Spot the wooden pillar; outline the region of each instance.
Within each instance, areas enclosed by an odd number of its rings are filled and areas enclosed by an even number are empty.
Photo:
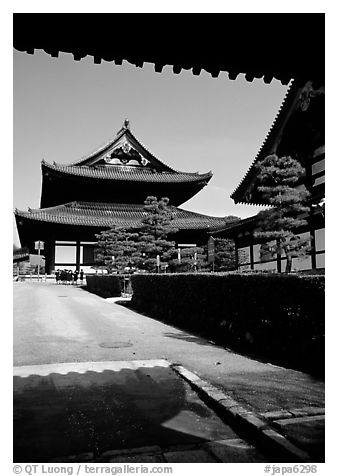
[[[254,256],[253,247],[253,243],[252,238],[254,237],[251,237],[250,248],[250,269],[253,270],[254,268]]]
[[[47,274],[51,274],[54,268],[55,264],[55,240],[50,240],[45,242],[45,260],[46,258],[45,267],[45,271]]]
[[[77,240],[76,243],[76,268],[79,272],[80,270],[80,241]]]

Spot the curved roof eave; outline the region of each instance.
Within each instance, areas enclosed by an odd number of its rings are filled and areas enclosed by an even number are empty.
[[[299,84],[294,80],[289,87],[284,98],[277,114],[267,134],[265,139],[252,163],[239,184],[230,196],[236,204],[239,203],[249,203],[242,198],[247,188],[254,179],[256,175],[255,166],[259,160],[263,158],[265,154],[271,153],[270,152],[269,148],[271,148],[274,140],[279,131],[283,128],[291,112],[292,107],[298,98],[299,90]]]
[[[46,169],[66,175],[77,176],[87,178],[92,178],[100,180],[110,180],[129,181],[136,182],[140,181],[144,182],[171,183],[192,183],[208,181],[212,178],[212,170],[203,174],[183,172],[166,172],[162,173],[158,172],[146,172],[142,169],[136,169],[133,172],[121,170],[114,168],[98,168],[83,166],[60,164],[55,163],[51,164],[43,160],[41,163],[42,169],[46,168]]]
[[[233,223],[229,223],[226,225],[222,227],[218,227],[218,228],[213,230],[214,235],[215,234],[225,232],[230,232],[236,229],[247,228],[249,224],[250,225],[254,225],[256,222],[258,218],[259,213],[257,214],[249,217],[238,221],[234,221]]]
[[[35,221],[59,224],[99,227],[104,227],[108,228],[115,225],[139,226],[144,212],[143,204],[118,204],[83,202],[74,202],[42,209],[28,209],[28,211],[15,210],[15,217]],[[228,217],[217,217],[209,216],[171,206],[172,211],[174,215],[172,226],[181,230],[188,229],[212,230],[217,227],[225,226],[228,222]]]

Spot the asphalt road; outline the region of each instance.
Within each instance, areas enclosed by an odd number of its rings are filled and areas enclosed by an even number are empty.
[[[46,364],[64,362],[109,361],[159,359],[166,359],[173,363],[179,363],[215,385],[219,386],[240,400],[260,411],[272,411],[290,406],[294,408],[309,405],[324,406],[324,383],[300,372],[286,369],[251,359],[217,346],[202,338],[145,316],[76,287],[44,283],[14,283],[14,366]]]
[[[198,365],[201,369],[220,365],[216,363],[226,361],[227,372],[255,371],[260,372],[266,370],[266,365],[229,352],[212,344],[204,339],[188,334],[178,329],[142,315],[73,286],[28,282],[14,284],[14,366],[43,364],[61,362],[103,361],[120,360],[151,359],[165,358],[173,362],[180,362],[194,368]],[[215,374],[220,373],[220,369],[215,369]],[[198,354],[198,364],[195,359]]]
[[[15,285],[14,312],[14,359],[14,462],[45,462],[59,457],[87,453],[98,457],[108,451],[157,445],[170,452],[178,446],[182,449],[190,445],[198,446],[206,442],[229,442],[226,454],[230,461],[267,461],[260,451],[240,438],[232,428],[224,424],[214,412],[204,404],[187,383],[172,370],[166,360],[149,360],[155,356],[174,360],[185,352],[184,347],[198,348],[203,345],[207,356],[207,342],[200,342],[192,336],[181,339],[181,332],[72,286],[31,283],[19,283]],[[212,462],[218,461],[204,450],[200,457]],[[172,347],[180,348],[178,354]]]
[[[225,440],[237,441],[237,435],[228,426],[224,426],[179,377],[157,364],[149,364],[146,372],[138,368],[126,373],[125,363],[133,361],[167,361],[180,364],[226,392],[242,404],[258,413],[294,409],[310,406],[324,407],[324,384],[303,373],[278,367],[241,356],[199,337],[145,316],[76,287],[46,283],[14,282],[14,425],[16,461],[25,461],[29,455],[42,461],[62,453],[90,451],[97,454],[110,448],[129,448],[144,441],[148,444],[157,444],[158,434],[163,445],[172,445],[187,442]],[[241,461],[262,461],[262,456],[244,442],[240,442],[243,453],[229,456]],[[93,372],[90,362],[99,362],[102,368]],[[111,368],[114,363],[125,362],[120,370]],[[309,432],[314,435],[313,421],[306,420],[306,424],[311,426]],[[116,423],[121,420],[120,433],[115,433]],[[284,425],[283,429],[291,434],[293,428]],[[136,425],[126,425],[129,417]],[[78,371],[78,365],[85,365],[85,370]],[[68,369],[66,378],[59,377]],[[169,389],[164,394],[160,387]],[[166,422],[172,422],[171,426],[165,427]]]

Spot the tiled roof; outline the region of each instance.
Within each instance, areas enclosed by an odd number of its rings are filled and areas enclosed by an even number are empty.
[[[27,211],[14,210],[17,218],[21,217],[32,220],[58,224],[101,227],[124,226],[138,227],[145,213],[143,204],[137,204],[94,203],[86,202],[71,202],[63,205],[41,209],[31,209]],[[192,212],[171,206],[174,218],[172,222],[172,226],[181,230],[196,229],[212,229],[221,227],[229,223],[229,217],[213,217]]]
[[[93,166],[57,164],[58,163],[50,164],[44,161],[42,163],[42,167],[58,172],[69,175],[74,175],[82,177],[109,180],[113,180],[137,182],[177,183],[199,182],[211,179],[212,175],[211,171],[204,174],[179,172],[154,172],[148,168],[120,166],[108,165],[110,166]]]
[[[269,130],[267,135],[254,160],[243,178],[231,195],[231,198],[237,203],[244,203],[243,195],[245,194],[247,188],[255,177],[257,173],[255,165],[268,154],[270,153],[270,148],[274,141],[279,130],[288,116],[291,110],[295,100],[298,96],[299,91],[299,87],[296,83],[292,83],[289,88],[286,94],[275,119]]]
[[[169,172],[176,172],[176,171],[153,154],[140,142],[130,130],[129,121],[128,122],[128,126],[123,126],[117,133],[114,139],[111,139],[100,147],[91,153],[86,155],[79,160],[72,163],[71,165],[92,165],[99,160],[101,160],[109,150],[113,150],[117,147],[122,144],[124,140],[131,144],[141,155],[145,155],[147,158],[156,169],[163,170]]]
[[[226,236],[227,232],[230,236],[233,231],[238,230],[243,230],[247,231],[252,227],[254,226],[258,219],[258,214],[255,215],[241,220],[228,223],[212,231],[215,237],[219,234]]]

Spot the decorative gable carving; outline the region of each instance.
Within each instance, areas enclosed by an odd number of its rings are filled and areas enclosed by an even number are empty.
[[[128,141],[125,141],[123,144],[118,146],[107,154],[104,158],[105,162],[109,164],[122,165],[127,165],[130,161],[135,161],[141,166],[145,166],[150,162],[145,158],[136,150],[130,145]]]

